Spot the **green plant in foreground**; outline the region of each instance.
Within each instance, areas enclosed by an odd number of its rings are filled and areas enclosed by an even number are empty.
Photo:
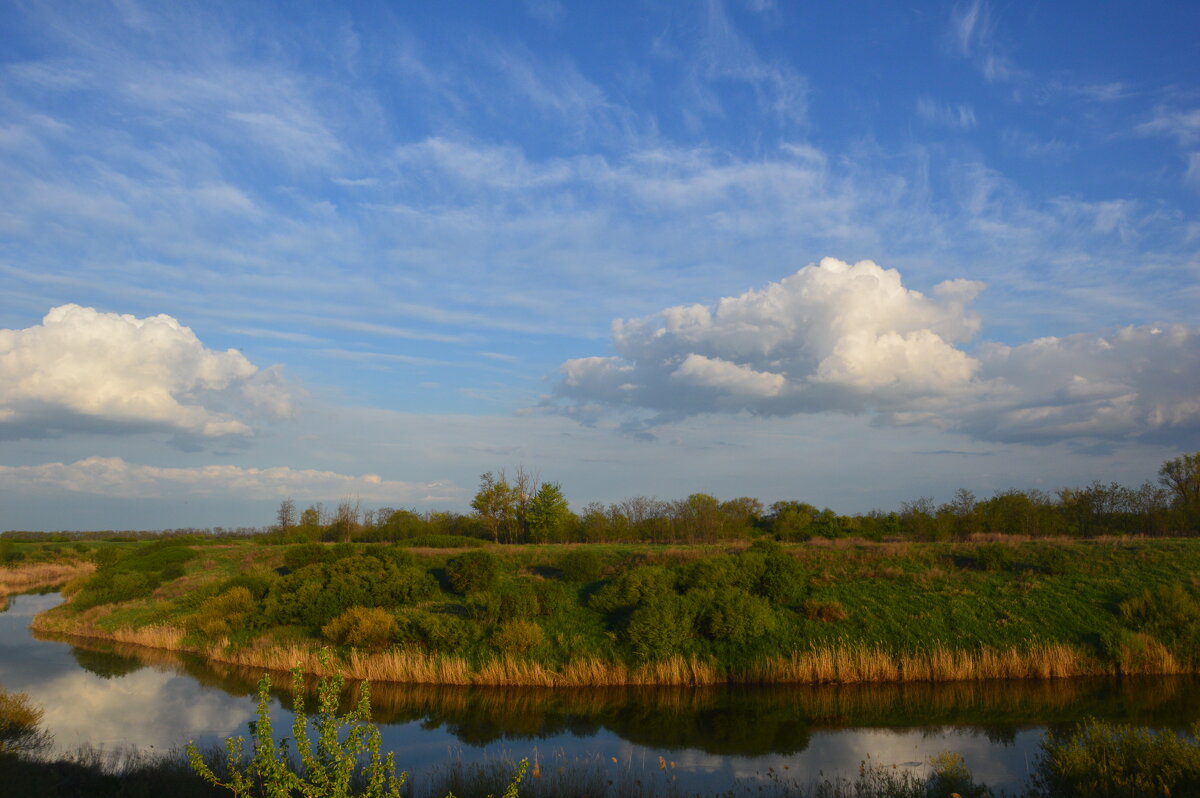
[[[396,774],[393,752],[383,755],[380,731],[371,723],[369,682],[362,682],[357,708],[339,717],[338,698],[346,680],[341,674],[319,679],[315,745],[310,736],[309,720],[304,711],[306,693],[302,671],[296,667],[293,672],[293,731],[299,767],[284,740],[275,744],[270,716],[270,676],[264,673],[258,684],[257,720],[251,723],[253,756],[247,761],[243,736],[226,738],[225,762],[216,769],[228,774],[225,780],[210,766],[193,742],[188,743],[186,751],[191,768],[205,781],[231,791],[238,798],[398,798],[408,773]],[[500,798],[518,798],[518,786],[528,767],[528,760],[522,760],[514,777]],[[329,650],[322,652],[322,665],[329,666]]]
[[[191,741],[186,748],[191,767],[209,783],[228,789],[236,796],[261,796],[265,798],[290,798],[295,795],[311,798],[346,798],[357,795],[367,798],[399,797],[407,773],[396,774],[393,753],[381,756],[381,735],[370,721],[369,685],[364,682],[357,708],[343,716],[337,714],[338,697],[345,680],[341,675],[319,679],[315,745],[310,737],[309,720],[304,711],[305,691],[302,672],[293,669],[293,707],[295,715],[293,731],[299,768],[283,742],[277,745],[274,740],[269,708],[270,677],[265,673],[259,681],[257,719],[250,727],[254,736],[252,757],[247,763],[244,737],[226,738],[226,781],[216,774]],[[354,782],[365,780],[365,791],[354,792]]]

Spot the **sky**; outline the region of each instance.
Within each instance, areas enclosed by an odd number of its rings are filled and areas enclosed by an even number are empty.
[[[1200,5],[1189,3],[604,2],[274,3],[17,2],[0,4],[0,412],[0,529],[85,529],[268,525],[280,500],[466,511],[482,472],[521,468],[561,485],[573,508],[635,496],[797,499],[850,514],[953,493],[1153,480],[1162,461],[1200,446]]]

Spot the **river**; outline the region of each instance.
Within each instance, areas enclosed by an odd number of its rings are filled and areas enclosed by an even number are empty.
[[[587,762],[592,768],[640,768],[646,779],[676,779],[684,790],[712,792],[730,788],[738,779],[755,780],[795,774],[854,775],[863,759],[924,773],[929,756],[946,750],[963,754],[977,781],[1011,791],[1023,784],[1033,767],[1044,730],[1090,716],[1182,730],[1200,716],[1200,680],[1190,677],[891,685],[588,689],[484,688],[372,685],[375,716],[386,746],[418,783],[449,762],[525,756],[550,768],[562,759]],[[204,663],[193,657],[102,643],[35,638],[28,627],[32,616],[59,603],[58,594],[13,596],[8,610],[0,615],[0,687],[27,693],[45,712],[44,721],[58,751],[72,751],[85,744],[111,750],[130,747],[152,751],[180,748],[191,739],[206,747],[235,734],[245,735],[255,712],[256,672]],[[271,704],[277,737],[291,732],[288,693],[280,690]]]

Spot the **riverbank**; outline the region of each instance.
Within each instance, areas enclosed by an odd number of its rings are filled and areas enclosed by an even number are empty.
[[[8,603],[8,596],[19,593],[53,588],[92,573],[96,568],[95,564],[87,561],[77,560],[65,562],[39,562],[0,567],[0,611],[4,610]]]
[[[1116,539],[1098,542],[987,541],[963,544],[871,544],[853,541],[824,545],[714,547],[517,546],[411,552],[394,546],[145,545],[132,548],[68,590],[72,601],[33,619],[38,632],[94,638],[198,655],[214,662],[279,671],[298,666],[306,672],[382,682],[563,687],[650,684],[927,682],[987,679],[1042,679],[1115,674],[1180,674],[1198,671],[1200,541]],[[327,646],[338,652],[332,667],[322,666],[317,653]]]

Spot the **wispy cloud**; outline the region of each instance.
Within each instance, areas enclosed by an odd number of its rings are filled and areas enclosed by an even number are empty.
[[[126,462],[120,458],[90,457],[71,463],[50,463],[32,466],[0,466],[0,481],[6,489],[55,494],[63,492],[140,499],[152,499],[175,496],[216,496],[234,499],[271,499],[289,496],[304,501],[336,499],[351,496],[370,501],[390,502],[394,504],[461,501],[465,491],[449,482],[412,483],[386,480],[375,474],[350,475],[327,471],[281,467],[251,468],[228,465],[217,465],[194,468],[167,468]]]

